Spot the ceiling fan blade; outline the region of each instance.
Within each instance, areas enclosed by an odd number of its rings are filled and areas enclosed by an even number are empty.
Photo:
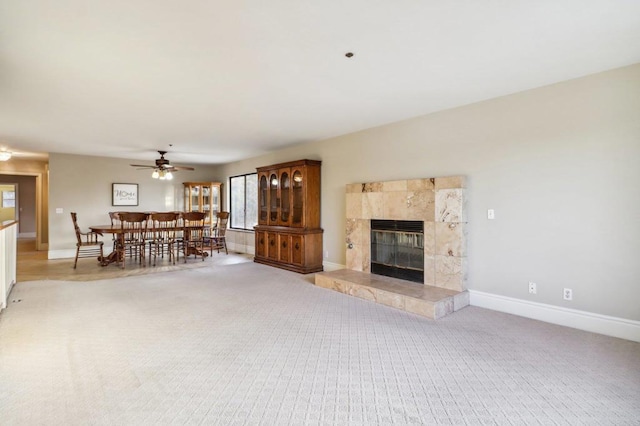
[[[140,170],[143,169],[154,169],[158,171],[173,172],[184,170],[191,171],[196,170],[192,167],[182,166],[174,166],[170,164],[169,160],[165,159],[164,156],[167,152],[165,151],[157,151],[161,156],[160,158],[155,160],[155,165],[148,165],[130,164],[131,166],[136,167]]]
[[[169,171],[188,170],[195,170],[194,168],[185,166],[174,166],[170,164],[163,164],[165,165],[158,166],[158,169]]]

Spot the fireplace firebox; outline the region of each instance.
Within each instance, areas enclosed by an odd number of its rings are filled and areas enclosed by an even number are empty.
[[[398,278],[424,284],[424,221],[408,221],[371,219],[371,273]]]

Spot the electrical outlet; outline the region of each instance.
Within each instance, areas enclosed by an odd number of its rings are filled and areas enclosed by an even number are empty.
[[[327,249],[325,252],[325,259],[328,259],[329,257],[329,252]]]
[[[563,296],[564,300],[572,301],[572,289],[566,288],[564,288],[563,292]]]
[[[532,294],[537,294],[537,284],[533,282],[530,282],[528,283],[529,287],[529,293]]]
[[[490,221],[491,220],[495,219],[495,213],[494,209],[488,209],[487,212],[487,217]]]

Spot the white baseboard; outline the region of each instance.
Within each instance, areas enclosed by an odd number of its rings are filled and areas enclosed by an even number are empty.
[[[36,238],[36,233],[34,232],[26,232],[24,233],[20,233],[18,234],[18,238]]]
[[[327,261],[323,261],[323,265],[324,271],[333,271],[343,269],[347,268],[346,267],[345,265],[335,263]]]
[[[469,290],[471,305],[516,315],[555,324],[624,339],[640,342],[640,321],[631,320],[545,304],[527,301],[478,291]]]
[[[58,250],[49,250],[48,253],[48,260],[57,259],[75,258],[76,249],[60,249]]]

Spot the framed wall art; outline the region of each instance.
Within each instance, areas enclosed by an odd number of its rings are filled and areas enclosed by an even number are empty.
[[[120,183],[112,183],[112,206],[138,206],[139,201],[138,194],[138,184]]]

